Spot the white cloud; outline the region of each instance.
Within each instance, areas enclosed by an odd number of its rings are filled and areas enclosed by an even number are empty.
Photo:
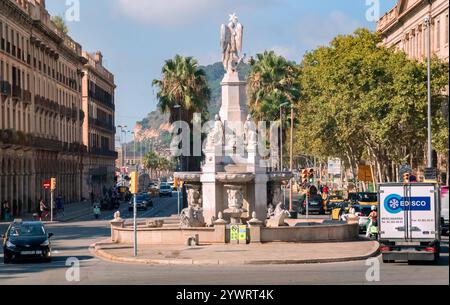
[[[278,46],[274,46],[268,50],[274,51],[277,54],[282,56],[290,60],[298,61],[302,54],[301,54],[294,48],[286,46],[276,45]]]
[[[352,18],[339,11],[334,11],[325,17],[313,16],[309,16],[301,20],[298,28],[300,39],[304,47],[308,49],[312,49],[322,45],[326,45],[336,36],[340,34],[350,34],[357,28],[362,26],[359,21]]]
[[[151,0],[116,0],[120,12],[138,21],[138,22],[164,26],[182,26],[193,22],[200,18],[204,18],[210,16],[216,12],[222,11],[225,14],[232,13],[231,9],[238,11],[242,8],[255,8],[264,6],[266,4],[278,3],[284,0],[247,0],[243,1],[237,0]]]
[[[117,0],[121,10],[125,14],[140,22],[162,25],[166,26],[183,24],[191,21],[197,16],[207,12],[211,8],[216,5],[216,1],[206,0],[125,0]]]

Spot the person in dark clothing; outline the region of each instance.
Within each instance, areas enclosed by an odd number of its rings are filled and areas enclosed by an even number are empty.
[[[8,201],[6,200],[5,200],[2,205],[4,216],[4,220],[6,221],[10,221],[11,215],[11,209]]]
[[[63,199],[61,195],[59,195],[56,199],[56,209],[58,214],[60,214],[60,212],[63,216],[64,214],[64,208]]]

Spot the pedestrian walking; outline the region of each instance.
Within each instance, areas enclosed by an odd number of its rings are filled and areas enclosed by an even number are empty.
[[[92,206],[93,205],[95,200],[95,195],[93,191],[90,192],[90,198]]]
[[[56,199],[56,209],[58,216],[60,213],[63,217],[64,213],[64,205],[63,198],[61,194],[60,193]]]
[[[9,203],[7,200],[5,200],[2,205],[2,206],[4,213],[4,220],[6,221],[10,221],[11,215],[11,211]]]
[[[45,203],[44,200],[41,199],[39,205],[40,217],[40,221],[47,218],[49,214],[49,209]]]

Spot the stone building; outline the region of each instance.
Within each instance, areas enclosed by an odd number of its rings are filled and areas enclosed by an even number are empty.
[[[381,33],[384,45],[397,48],[404,51],[411,59],[422,61],[426,59],[427,53],[427,29],[425,23],[425,18],[429,16],[430,24],[430,50],[432,55],[435,55],[447,62],[449,61],[449,0],[399,0],[394,8],[381,17],[377,24],[377,31]],[[438,167],[441,173],[447,173],[441,176],[441,181],[448,181],[447,177],[450,177],[448,156],[435,153],[434,160],[435,162],[434,166]],[[447,97],[447,101],[443,103],[443,110],[448,117],[448,100],[449,90],[447,86],[445,94]],[[421,160],[416,160],[419,170],[424,167],[425,159]]]
[[[83,52],[83,56],[87,61],[83,70],[82,89],[83,111],[86,115],[84,119],[83,128],[83,143],[88,149],[88,157],[84,159],[83,174],[83,196],[87,199],[91,191],[98,195],[102,194],[104,190],[114,185],[115,167],[115,161],[118,157],[115,147],[115,112],[114,93],[116,86],[114,82],[114,75],[103,66],[103,57],[100,51],[93,54]]]
[[[425,17],[431,17],[431,52],[446,61],[449,59],[449,0],[399,0],[396,6],[384,15],[377,23],[377,30],[382,34],[384,46],[394,46],[402,50],[413,59],[423,60],[426,56],[426,37]]]
[[[49,192],[43,189],[43,181],[53,177],[57,178],[57,192],[63,196],[66,202],[73,202],[81,200],[84,194],[83,175],[83,165],[89,157],[83,136],[83,125],[89,118],[83,110],[82,89],[82,79],[83,71],[89,64],[89,58],[83,57],[81,45],[57,29],[46,9],[44,0],[0,0],[0,201],[9,200],[15,216],[25,212],[34,212],[40,197],[49,201]]]

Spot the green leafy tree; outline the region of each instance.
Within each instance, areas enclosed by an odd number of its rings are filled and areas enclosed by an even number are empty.
[[[404,53],[383,47],[379,35],[364,29],[358,29],[353,35],[337,36],[329,46],[319,48],[305,55],[301,66],[302,102],[299,107],[299,116],[301,120],[301,129],[297,131],[296,151],[308,151],[323,158],[338,157],[344,159],[356,178],[357,166],[362,158],[374,161],[378,181],[394,180],[396,166],[415,156],[423,155],[426,138],[426,69],[424,65],[409,59]],[[436,102],[448,82],[448,65],[433,59],[433,95]],[[443,152],[449,135],[445,136],[444,119],[435,119],[435,142],[440,141]]]

